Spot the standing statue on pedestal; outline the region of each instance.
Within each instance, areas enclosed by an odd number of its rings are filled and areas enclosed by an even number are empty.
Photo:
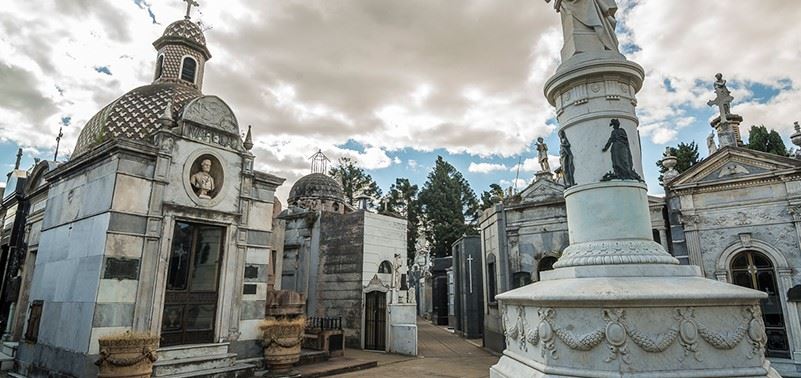
[[[570,145],[565,133],[564,130],[560,130],[558,134],[560,141],[560,163],[562,172],[562,176],[566,187],[570,187],[575,185],[574,174],[574,160]]]
[[[537,145],[538,157],[538,161],[541,167],[541,172],[550,172],[550,166],[548,160],[548,148],[544,141],[542,137],[537,138]]]
[[[612,119],[610,125],[613,129],[609,138],[602,150],[604,153],[611,147],[611,155],[613,171],[605,174],[601,181],[608,181],[613,179],[632,180],[643,181],[633,167],[633,162],[626,131],[620,127],[620,123],[618,119]]]
[[[606,51],[619,52],[619,43],[615,32],[616,24],[615,14],[618,8],[614,0],[554,0],[554,7],[556,11],[562,14],[562,22],[564,38],[564,47],[562,51],[563,61],[577,53],[591,51]],[[595,32],[587,38],[587,32]],[[552,0],[545,0],[548,4]]]
[[[731,115],[731,103],[734,99],[731,95],[727,87],[727,81],[723,79],[723,76],[720,72],[715,75],[716,80],[713,85],[716,94],[716,98],[707,102],[707,106],[717,106],[719,107],[721,122],[725,122],[728,121],[728,116]]]

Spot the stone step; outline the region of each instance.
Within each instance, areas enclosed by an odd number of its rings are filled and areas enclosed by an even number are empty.
[[[171,378],[188,378],[193,377],[216,378],[238,378],[253,377],[254,375],[255,366],[250,364],[240,363],[233,366],[211,369],[193,372],[184,373],[165,376]]]
[[[6,375],[11,378],[28,378],[18,373],[12,372],[5,372]]]
[[[158,357],[160,361],[187,358],[215,355],[227,354],[229,350],[229,343],[211,343],[207,344],[201,344],[183,345],[159,348],[157,351]]]
[[[305,365],[317,363],[327,361],[329,357],[328,353],[325,351],[309,350],[305,349],[301,350],[300,359],[297,365]]]
[[[227,354],[209,355],[185,358],[164,360],[159,359],[153,365],[153,377],[173,376],[177,374],[198,373],[203,371],[221,368],[231,367],[236,364],[236,353],[225,353]]]
[[[13,357],[16,355],[16,351],[18,347],[19,342],[10,342],[6,341],[8,342],[3,342],[0,346],[0,353]]]

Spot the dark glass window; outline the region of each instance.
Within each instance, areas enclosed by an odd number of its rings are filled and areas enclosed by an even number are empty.
[[[181,79],[190,82],[195,83],[195,78],[197,67],[197,62],[193,58],[189,57],[185,57],[183,60],[181,72]]]
[[[491,261],[487,265],[487,286],[488,290],[489,302],[496,302],[495,297],[497,293],[496,276],[496,266],[495,262],[494,255],[490,255]]]
[[[392,264],[388,261],[384,260],[380,265],[378,271],[378,273],[392,273]]]
[[[155,75],[154,79],[158,79],[162,76],[163,72],[164,57],[163,55],[159,55],[158,59],[157,59]]]
[[[768,257],[756,251],[744,251],[736,256],[731,262],[731,279],[734,284],[765,292],[769,296],[761,301],[761,307],[766,333],[768,337],[766,349],[766,355],[769,357],[790,358],[790,353],[782,307],[777,284],[775,271],[773,265]]]

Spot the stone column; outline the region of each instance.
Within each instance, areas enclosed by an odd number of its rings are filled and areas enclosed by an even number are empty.
[[[644,70],[618,52],[614,28],[615,1],[610,0],[555,1],[562,18],[565,46],[562,50],[562,63],[545,86],[545,95],[556,111],[564,146],[571,149],[560,154],[573,158],[574,172],[565,172],[576,184],[565,190],[570,243],[551,272],[543,272],[541,281],[498,295],[507,348],[497,364],[490,368],[490,377],[731,377],[735,376],[778,377],[764,356],[766,338],[759,305],[764,293],[704,278],[698,267],[681,265],[660,244],[653,241],[646,186],[642,179],[643,175],[635,96],[644,81]]]

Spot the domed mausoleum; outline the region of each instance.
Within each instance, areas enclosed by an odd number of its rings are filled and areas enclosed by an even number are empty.
[[[299,179],[292,187],[289,194],[288,201],[289,205],[308,209],[329,211],[332,212],[344,213],[346,209],[346,203],[341,185],[333,178],[323,173],[312,173]]]
[[[196,374],[208,365],[226,368],[220,374],[248,376],[255,367],[240,360],[262,357],[260,324],[265,316],[266,291],[274,269],[272,230],[274,191],[285,179],[255,170],[250,128],[244,138],[233,110],[222,98],[202,93],[206,62],[211,58],[202,29],[188,18],[172,23],[153,44],[156,50],[153,82],[129,91],[104,107],[84,125],[70,160],[45,174],[49,186],[42,230],[31,242],[38,245],[27,301],[17,305],[28,310],[25,321],[26,335],[17,352],[18,371],[26,376],[50,375],[88,377],[99,374],[95,362],[101,358],[100,338],[132,332],[159,336],[158,356],[173,355],[169,362],[156,364],[153,376],[162,376],[178,365],[184,374]]]

